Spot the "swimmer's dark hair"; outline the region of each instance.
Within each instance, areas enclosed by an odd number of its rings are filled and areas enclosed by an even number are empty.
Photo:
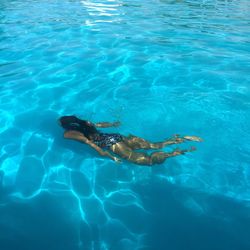
[[[93,124],[85,120],[82,120],[73,115],[71,116],[63,116],[59,118],[59,122],[62,127],[66,130],[71,130],[78,131],[84,134],[88,139],[90,135],[92,135],[98,133],[98,131]]]

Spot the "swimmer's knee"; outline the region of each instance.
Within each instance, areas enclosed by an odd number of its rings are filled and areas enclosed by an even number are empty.
[[[156,153],[152,153],[150,157],[151,159],[152,165],[155,164],[159,164],[163,163],[166,159],[167,158],[165,153],[163,152],[154,152]]]

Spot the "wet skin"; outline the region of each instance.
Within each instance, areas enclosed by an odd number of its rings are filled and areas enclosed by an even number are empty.
[[[151,166],[155,164],[160,164],[164,162],[167,158],[176,156],[184,154],[196,150],[193,146],[190,149],[182,150],[177,149],[169,153],[161,151],[154,152],[148,155],[146,152],[138,152],[134,150],[143,149],[145,150],[150,149],[161,149],[166,146],[175,144],[179,144],[186,141],[191,141],[200,142],[203,140],[199,137],[195,136],[187,136],[179,137],[177,134],[173,137],[162,142],[158,142],[154,143],[133,135],[127,136],[123,136],[123,140],[120,142],[118,142],[111,146],[106,150],[96,145],[91,138],[85,137],[83,133],[73,130],[67,130],[64,134],[64,138],[78,141],[87,144],[96,150],[100,155],[108,157],[117,162],[120,162],[122,158],[139,165]],[[111,123],[107,122],[103,122],[94,124],[90,122],[87,122],[91,125],[100,128],[112,127],[116,127],[120,125],[120,122]]]

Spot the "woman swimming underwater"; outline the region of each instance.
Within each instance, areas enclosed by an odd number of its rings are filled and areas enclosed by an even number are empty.
[[[190,149],[182,150],[177,149],[169,153],[161,151],[154,152],[150,154],[134,151],[140,149],[160,149],[168,145],[178,144],[187,141],[193,141],[200,142],[203,140],[199,137],[193,136],[188,136],[180,137],[176,135],[174,137],[162,142],[157,142],[155,143],[147,141],[145,139],[132,135],[128,136],[124,136],[118,133],[103,133],[96,129],[99,128],[116,127],[121,124],[118,122],[112,123],[106,122],[94,123],[84,120],[79,119],[75,116],[64,116],[59,119],[60,125],[66,130],[64,133],[64,138],[75,140],[87,144],[96,150],[100,155],[108,157],[115,161],[119,162],[122,160],[118,156],[136,164],[142,165],[146,165],[150,166],[154,164],[160,164],[164,162],[167,158],[183,154],[196,150],[193,146]],[[115,155],[111,154],[114,153]]]

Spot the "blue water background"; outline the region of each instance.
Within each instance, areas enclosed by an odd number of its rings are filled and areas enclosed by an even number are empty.
[[[246,0],[207,0],[200,1],[148,0],[142,1],[121,0],[97,1],[63,0],[59,1],[41,0],[1,0],[0,5],[0,217],[0,250],[29,250],[74,250],[80,249],[145,250],[250,250],[250,86],[249,80],[250,36],[250,2]],[[197,146],[197,151],[186,155],[167,160],[164,164],[150,168],[137,166],[126,162],[118,164],[101,157],[87,146],[63,139],[63,131],[57,124],[58,117],[71,114],[94,121],[121,121],[121,127],[105,130],[125,134],[134,134],[153,141],[161,140],[176,134],[201,136],[205,141]],[[185,143],[183,149],[195,144]]]

